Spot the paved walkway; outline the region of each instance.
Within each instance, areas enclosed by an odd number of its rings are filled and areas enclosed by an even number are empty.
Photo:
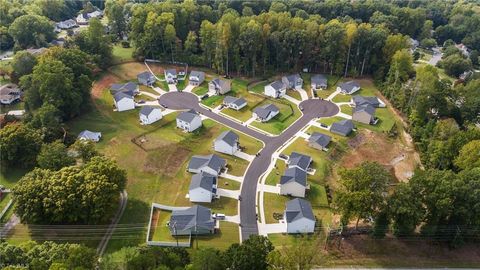
[[[167,93],[167,92],[159,87],[152,87],[153,91],[154,90],[161,95],[163,95],[163,94]]]
[[[230,198],[235,199],[237,200],[240,194],[240,190],[231,190],[219,188],[217,190],[217,195],[221,196],[222,197],[226,197]]]
[[[178,90],[175,84],[168,84],[169,92],[178,92]]]
[[[225,216],[225,220],[223,221],[230,222],[237,224],[240,224],[240,216],[238,215],[234,215],[236,216]]]
[[[190,84],[186,86],[182,91],[183,92],[187,92],[189,93],[193,91],[191,90],[193,90],[195,86],[194,85],[190,85]]]
[[[241,151],[237,151],[234,155],[240,158],[248,161],[252,161],[255,157],[254,155],[250,155],[246,153]]]
[[[336,116],[337,116],[348,119],[352,119],[352,116],[341,112],[338,112]]]
[[[136,108],[137,107],[150,106],[159,106],[159,102],[156,100],[154,101],[146,101],[143,103],[135,103]]]
[[[309,99],[308,95],[306,91],[307,90],[301,89],[296,90],[300,93],[302,100],[303,101]]]
[[[140,94],[148,96],[152,98],[156,99],[161,95],[155,95],[151,93],[143,91],[140,91]]]
[[[223,173],[219,175],[221,177],[232,180],[238,182],[243,182],[243,177],[237,176],[232,175],[227,173]]]
[[[301,101],[298,100],[288,95],[285,95],[282,97],[289,101],[295,104],[296,105],[298,105]]]
[[[267,234],[280,233],[286,233],[287,231],[287,227],[286,223],[282,223],[278,222],[280,223],[268,224],[258,224],[259,234],[262,235],[266,236]]]
[[[280,186],[275,186],[263,184],[258,184],[257,189],[261,192],[266,192],[271,193],[280,194]]]
[[[338,94],[340,93],[340,90],[337,90],[335,91],[326,98],[325,100],[330,101]]]
[[[213,112],[218,114],[221,110],[223,108],[222,105],[218,105],[218,106],[212,109]]]
[[[244,122],[244,125],[247,126],[249,125],[256,120],[256,118],[252,116],[251,118]]]

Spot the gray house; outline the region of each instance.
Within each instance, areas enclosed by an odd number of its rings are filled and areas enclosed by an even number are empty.
[[[284,76],[282,77],[282,81],[285,85],[287,89],[292,89],[296,90],[297,89],[301,89],[303,84],[303,80],[299,74],[291,74],[293,75]]]
[[[254,109],[253,114],[254,117],[258,120],[262,122],[267,122],[279,113],[279,109],[273,104],[267,104],[262,106],[261,106]]]
[[[377,97],[369,97],[357,95],[356,95],[352,97],[351,102],[354,105],[358,107],[363,106],[369,105],[374,107],[376,108],[385,107],[385,103],[384,103]]]
[[[229,130],[229,131],[222,132],[219,137],[216,138],[214,142],[214,149],[215,151],[230,155],[234,155],[236,152],[240,150],[239,141],[239,136],[235,133],[233,131]]]
[[[354,128],[354,125],[352,121],[350,120],[342,120],[337,122],[336,122],[331,125],[330,130],[333,133],[344,136],[348,136]]]
[[[205,73],[201,71],[191,71],[189,78],[189,84],[192,85],[197,86],[201,84],[202,84],[205,79]]]
[[[145,71],[141,73],[140,72],[137,76],[137,79],[140,85],[141,84],[146,85],[146,86],[150,86],[154,84],[156,80],[155,76],[150,72],[149,71]]]
[[[208,84],[209,91],[214,92],[218,95],[220,94],[224,94],[230,91],[231,89],[231,81],[229,80],[225,80],[218,78],[216,78],[211,81]]]
[[[216,221],[212,218],[211,209],[199,205],[195,205],[187,209],[181,210],[173,210],[168,225],[172,236],[185,235],[198,235],[213,234],[215,231],[215,227]]]
[[[287,224],[287,233],[313,233],[315,228],[315,217],[313,213],[311,205],[308,201],[301,199],[296,198],[287,202],[286,209],[284,215],[284,219]]]
[[[296,167],[291,167],[286,169],[284,175],[281,176],[280,181],[280,195],[288,195],[298,197],[305,197],[305,191],[307,187],[307,175],[305,171]]]
[[[337,91],[339,91],[343,94],[348,94],[350,95],[360,90],[360,85],[358,82],[354,81],[350,81],[342,83],[337,87]]]
[[[289,157],[288,162],[288,167],[291,168],[297,167],[298,168],[304,171],[307,171],[309,168],[312,162],[313,161],[311,157],[306,155],[295,152],[292,152]]]
[[[182,129],[187,132],[192,132],[201,127],[202,125],[202,120],[200,116],[197,112],[192,109],[193,110],[186,111],[181,113],[176,117],[176,121],[177,127]]]
[[[316,74],[311,77],[311,89],[315,90],[326,89],[328,86],[327,81],[327,77],[321,74]]]
[[[176,84],[177,82],[177,73],[176,69],[168,69],[164,70],[165,79],[168,84]]]
[[[239,110],[246,106],[247,106],[247,101],[243,98],[239,98],[231,96],[225,96],[224,101],[223,99],[223,104],[227,107],[235,110]]]
[[[365,105],[361,106],[357,106],[353,109],[352,120],[365,124],[374,124],[376,123],[375,112],[376,111],[375,107],[374,107],[370,105]]]
[[[213,197],[216,195],[216,191],[217,177],[213,175],[206,173],[202,172],[192,176],[191,181],[189,188],[189,200],[192,202],[211,202]]]
[[[139,85],[133,82],[126,82],[128,83],[120,84],[112,84],[110,88],[110,92],[113,96],[114,95],[120,92],[121,92],[128,95],[133,96],[137,95],[139,92]]]
[[[218,176],[221,172],[226,166],[227,164],[226,160],[214,154],[208,155],[193,155],[189,163],[187,170],[192,173],[198,173],[205,172],[215,176]]]
[[[327,135],[318,132],[314,132],[309,138],[308,140],[308,144],[309,146],[319,150],[327,150],[327,147],[331,140],[331,137]]]
[[[87,130],[83,130],[85,131],[80,132],[77,138],[77,139],[81,140],[97,142],[101,139],[102,135],[101,132],[94,132]]]
[[[282,81],[278,80],[269,84],[264,87],[264,94],[268,96],[270,96],[274,98],[279,98],[283,97],[286,93],[286,86]]]

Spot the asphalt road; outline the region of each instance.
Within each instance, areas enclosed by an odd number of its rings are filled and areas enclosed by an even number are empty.
[[[271,137],[258,132],[204,108],[199,105],[197,96],[191,93],[175,92],[171,92],[161,96],[159,100],[160,104],[170,109],[179,110],[193,109],[202,114],[231,128],[242,132],[264,142],[265,146],[254,159],[250,165],[245,175],[242,186],[241,193],[242,200],[240,202],[240,222],[241,226],[242,240],[246,240],[251,235],[258,234],[258,229],[256,215],[256,200],[257,184],[261,176],[268,168],[272,160],[272,154],[313,119],[320,117],[327,117],[335,115],[339,112],[338,106],[328,101],[315,99],[311,99],[303,101],[299,105],[303,110],[303,115],[279,136]]]

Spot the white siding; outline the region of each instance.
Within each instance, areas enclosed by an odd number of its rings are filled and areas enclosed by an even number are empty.
[[[295,182],[291,182],[281,185],[280,192],[281,195],[291,195],[291,196],[304,198],[305,196],[305,187]]]
[[[287,223],[287,233],[313,233],[314,231],[315,225],[315,221],[305,218],[303,218],[290,223]]]
[[[140,116],[140,121],[145,125],[151,124],[161,119],[162,119],[162,114],[160,109],[155,109],[147,116],[146,116],[142,114]]]
[[[229,145],[223,141],[215,141],[214,144],[214,149],[215,151],[231,155],[233,155],[238,151],[238,147],[237,146],[233,146],[233,147]]]
[[[117,109],[117,111],[122,112],[120,111],[125,111],[135,109],[135,104],[133,99],[124,98],[119,101],[120,102],[115,102],[115,105]]]

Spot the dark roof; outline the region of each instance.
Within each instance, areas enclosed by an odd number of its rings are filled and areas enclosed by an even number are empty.
[[[349,82],[345,82],[339,85],[340,88],[344,90],[348,93],[351,93],[353,90],[353,88],[360,87],[359,83],[355,81],[347,81]]]
[[[194,76],[199,78],[204,77],[205,73],[201,71],[191,71],[190,76]]]
[[[368,97],[357,95],[356,95],[352,97],[353,103],[357,106],[370,105],[375,107],[379,107],[380,103],[379,99],[376,97]]]
[[[187,209],[181,210],[174,210],[171,215],[169,225],[173,233],[176,230],[186,230],[190,229],[194,230],[200,228],[211,230],[215,227],[215,222],[211,215],[211,209],[199,205],[195,205]]]
[[[299,79],[301,79],[301,76],[297,73],[298,74],[293,74],[286,76],[285,76],[288,81],[291,82],[295,82]]]
[[[132,96],[127,94],[123,92],[119,92],[114,95],[114,99],[117,103],[118,102],[123,99],[125,98],[132,99],[134,98]]]
[[[363,106],[357,106],[353,109],[353,113],[364,112],[368,113],[369,115],[374,116],[376,108],[370,105],[365,105]]]
[[[345,136],[346,136],[353,130],[354,126],[352,121],[350,120],[342,120],[337,122],[336,122],[331,125],[330,130],[331,132]]]
[[[165,72],[168,76],[168,74],[175,76],[177,75],[176,69],[166,69]]]
[[[292,167],[294,168],[290,168],[286,169],[284,175],[281,176],[280,180],[280,184],[285,184],[291,182],[296,182],[305,187],[307,183],[307,177],[306,172],[296,167]]]
[[[143,115],[147,116],[150,115],[151,112],[157,109],[159,110],[159,108],[151,106],[143,106],[141,110],[140,109],[140,114]]]
[[[277,91],[280,90],[286,86],[281,81],[277,80],[278,81],[275,81],[270,84],[272,88],[273,88]]]
[[[143,71],[145,72],[140,73],[137,75],[137,79],[141,79],[148,80],[154,78],[154,76],[151,72],[147,71]]]
[[[231,146],[235,146],[238,142],[239,140],[239,136],[235,133],[233,131],[229,130],[229,131],[222,132],[219,137],[217,137],[216,141],[223,141],[229,145]]]
[[[312,84],[321,85],[327,85],[327,79],[324,75],[320,74],[316,74],[311,77],[311,82]]]
[[[96,140],[100,138],[101,136],[101,132],[94,132],[87,130],[83,130],[85,131],[80,132],[77,138],[83,138],[91,140]]]
[[[216,182],[216,176],[206,173],[202,172],[192,176],[191,181],[189,188],[190,191],[199,187],[203,189],[207,190],[211,192],[213,190],[213,186]]]
[[[303,199],[296,198],[287,202],[286,207],[285,215],[286,217],[287,223],[290,223],[299,219],[304,218],[311,219],[309,220],[315,221],[315,219],[310,202],[307,201]]]
[[[264,119],[268,118],[269,114],[273,112],[277,112],[280,110],[273,104],[268,104],[261,106],[254,109],[254,112],[259,118]]]
[[[231,96],[226,96],[223,101],[226,104],[234,104],[238,106],[240,106],[248,102],[243,98],[239,98]]]
[[[306,171],[312,161],[312,158],[309,156],[295,152],[292,152],[289,157],[288,163],[290,168],[292,166],[297,166],[302,169]]]
[[[218,78],[216,78],[211,81],[216,86],[214,87],[222,89],[226,89],[230,88],[231,84],[231,81],[229,80],[225,80]]]
[[[190,123],[197,117],[199,117],[198,113],[192,109],[192,110],[181,112],[177,117],[177,119],[179,119],[185,122]]]
[[[198,155],[193,155],[188,165],[189,170],[190,169],[196,169],[194,170],[200,169],[204,167],[208,167],[217,172],[221,172],[219,171],[226,166],[226,160],[214,154],[209,154],[211,155],[204,155],[206,156]]]
[[[111,95],[119,92],[123,92],[129,95],[133,96],[139,85],[133,82],[126,82],[128,83],[120,84],[112,84],[110,88]]]
[[[322,133],[314,132],[310,137],[308,140],[312,143],[315,143],[323,147],[325,147],[330,143],[331,139],[331,137]]]

